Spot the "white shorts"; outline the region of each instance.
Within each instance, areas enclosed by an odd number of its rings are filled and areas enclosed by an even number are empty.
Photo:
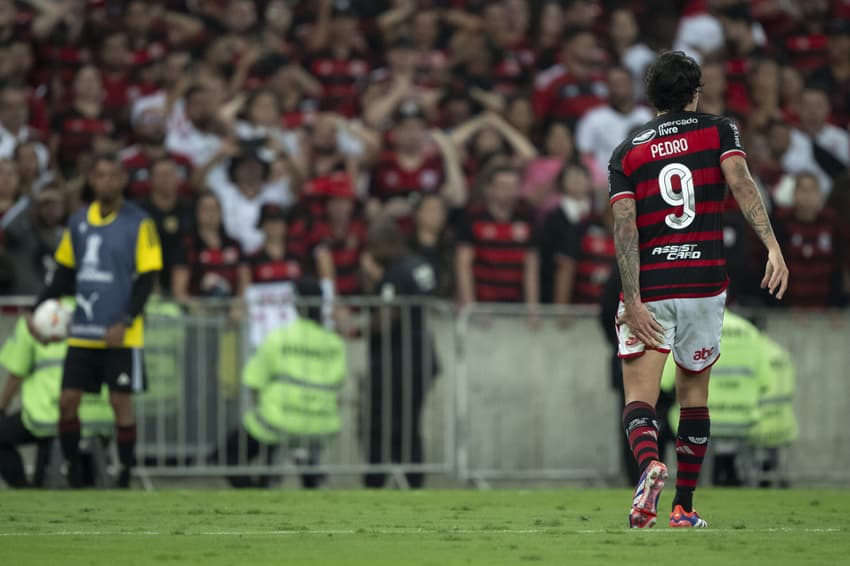
[[[713,365],[720,356],[720,345],[726,298],[726,291],[714,296],[697,298],[673,298],[645,303],[646,307],[664,329],[662,345],[657,348],[649,348],[665,353],[672,352],[677,365],[687,371],[697,373]],[[618,355],[621,359],[630,359],[642,355],[647,347],[635,337],[627,325],[615,323],[619,342]],[[617,313],[618,319],[624,310],[624,305],[621,300]]]

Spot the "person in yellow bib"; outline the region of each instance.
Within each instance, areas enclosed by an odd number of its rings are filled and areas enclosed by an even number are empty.
[[[9,373],[0,396],[0,411],[4,416],[0,421],[0,476],[11,487],[41,487],[44,481],[50,442],[56,435],[59,418],[59,397],[61,389],[62,367],[67,350],[67,343],[63,341],[40,344],[28,330],[25,319],[21,318],[0,349],[0,366]],[[110,437],[114,426],[114,420],[106,388],[98,394],[84,394],[79,411],[83,437]],[[38,443],[38,455],[34,478],[31,484],[27,483],[22,460],[17,448],[22,445]],[[21,409],[12,414],[5,415],[18,391],[21,396]]]
[[[341,424],[338,408],[338,397],[346,375],[346,353],[343,338],[322,326],[321,307],[304,307],[299,315],[267,335],[247,363],[243,373],[243,384],[255,392],[256,403],[243,417],[243,429],[231,431],[224,449],[228,466],[246,465],[264,451],[272,456],[277,446],[283,443],[290,448],[296,464],[308,466],[318,465],[320,451],[325,440],[339,432]],[[297,297],[321,298],[321,288],[317,282],[305,280],[297,282]],[[249,476],[232,475],[227,478],[232,487],[248,487],[257,486]],[[301,475],[303,487],[317,488],[323,478],[318,474],[306,472]],[[258,486],[267,486],[270,478],[262,477]],[[216,462],[220,455],[214,454],[211,461]]]
[[[142,356],[143,338],[142,312],[155,283],[157,274],[162,268],[162,253],[155,225],[145,211],[122,198],[128,175],[119,161],[113,154],[95,157],[88,179],[95,197],[94,203],[72,215],[55,254],[58,265],[52,282],[37,300],[36,307],[44,300],[75,292],[76,304],[69,329],[68,350],[63,369],[59,432],[63,453],[68,463],[68,482],[73,488],[80,485],[80,431],[79,406],[84,392],[98,393],[104,383],[108,386],[116,421],[116,437],[121,468],[117,486],[128,487],[135,460],[136,426],[131,394],[145,390]],[[29,319],[31,332],[38,338]]]

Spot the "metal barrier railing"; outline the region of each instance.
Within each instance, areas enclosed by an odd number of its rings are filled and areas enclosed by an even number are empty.
[[[368,485],[377,485],[384,475],[400,486],[420,484],[422,474],[439,474],[480,485],[503,480],[576,480],[601,484],[620,477],[619,400],[609,381],[610,348],[602,336],[596,308],[541,307],[532,312],[522,305],[481,304],[457,313],[449,303],[430,300],[396,300],[389,305],[378,298],[340,298],[338,307],[348,314],[339,328],[344,337],[347,357],[346,379],[338,392],[340,432],[320,438],[293,434],[279,442],[255,444],[241,422],[253,402],[251,392],[241,385],[243,367],[257,344],[251,334],[252,317],[233,320],[229,301],[199,301],[183,307],[154,300],[147,313],[146,360],[149,390],[137,398],[139,475],[143,478],[228,476],[237,485],[247,475],[267,483],[282,475],[300,474],[307,483],[319,475],[363,475]],[[789,454],[791,480],[847,482],[850,459],[843,420],[845,383],[842,379],[850,330],[848,313],[808,314],[759,311],[765,329],[794,357],[800,389],[796,403],[802,437]],[[30,304],[26,298],[0,299],[0,341],[11,331],[16,315],[11,307]],[[819,451],[815,438],[834,438],[834,451]],[[299,307],[315,306],[319,303],[301,301]],[[844,470],[826,477],[822,470]]]

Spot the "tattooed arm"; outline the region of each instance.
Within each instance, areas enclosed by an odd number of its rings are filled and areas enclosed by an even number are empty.
[[[788,277],[788,272],[781,249],[776,238],[761,195],[750,174],[745,158],[734,154],[720,163],[725,179],[731,190],[744,216],[755,231],[768,250],[768,261],[761,287],[766,288],[780,300],[783,296],[787,287]]]
[[[639,235],[636,222],[636,204],[634,198],[621,198],[612,204],[614,220],[614,235],[617,259],[621,274],[624,309],[617,322],[626,325],[639,340],[649,347],[660,347],[663,329],[642,302],[640,295],[640,266]]]
[[[636,222],[636,209],[635,200],[630,197],[616,201],[612,206],[614,221],[614,235],[617,261],[620,269],[624,302],[628,303],[636,301],[640,302],[640,286],[639,281],[640,269],[639,240]]]

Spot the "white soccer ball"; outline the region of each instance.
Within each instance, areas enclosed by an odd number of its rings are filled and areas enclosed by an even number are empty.
[[[40,336],[45,339],[63,339],[67,337],[68,329],[71,317],[71,311],[59,301],[55,299],[48,299],[39,305],[33,314],[33,327]]]

